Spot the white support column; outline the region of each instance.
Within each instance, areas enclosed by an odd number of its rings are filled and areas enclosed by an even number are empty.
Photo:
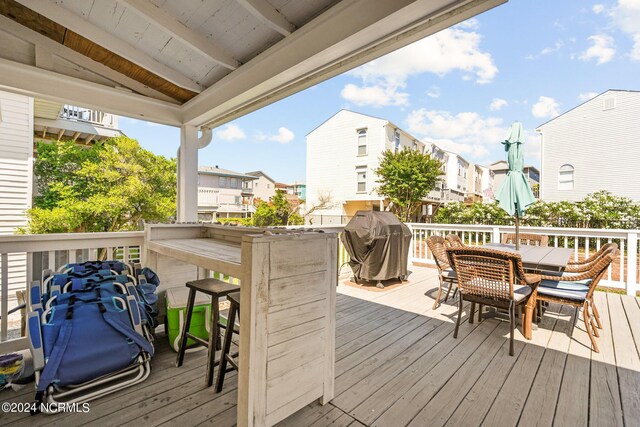
[[[196,126],[184,125],[181,128],[181,141],[178,153],[177,182],[177,219],[181,222],[193,222],[197,221],[198,170],[198,134]]]
[[[627,239],[627,280],[626,291],[627,295],[635,296],[637,291],[637,266],[638,244],[638,236],[637,232],[629,232]]]

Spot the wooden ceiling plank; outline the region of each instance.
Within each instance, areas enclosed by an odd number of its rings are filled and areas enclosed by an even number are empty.
[[[138,14],[144,18],[158,25],[174,37],[206,57],[226,68],[234,70],[240,66],[240,62],[235,59],[221,48],[205,37],[181,23],[173,16],[146,0],[119,0]]]
[[[176,85],[194,92],[201,92],[204,88],[178,71],[165,65],[112,34],[100,28],[63,7],[49,1],[35,0],[15,0],[20,4],[72,31],[111,52]]]
[[[292,33],[296,29],[295,25],[290,22],[277,10],[265,0],[235,0],[255,17],[274,30],[285,36],[287,36]]]
[[[47,37],[37,33],[6,17],[0,15],[0,28],[4,31],[35,45],[36,49],[36,67],[52,70],[53,64],[48,65],[47,56],[52,59],[53,55],[57,56],[89,70],[126,88],[152,98],[175,103],[175,99],[121,73],[74,50]]]

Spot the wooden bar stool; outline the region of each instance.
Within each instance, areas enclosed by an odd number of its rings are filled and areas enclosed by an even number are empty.
[[[238,364],[234,359],[234,355],[230,354],[233,333],[239,333],[235,331],[235,321],[240,317],[240,292],[236,292],[227,295],[227,299],[230,301],[230,305],[227,323],[227,327],[225,331],[224,341],[220,358],[220,365],[218,371],[218,375],[216,387],[216,392],[220,392],[222,390],[225,374],[227,371],[227,362],[231,365],[232,369],[238,370]]]
[[[208,348],[208,358],[206,378],[207,386],[211,386],[213,382],[214,367],[217,363],[215,360],[215,353],[220,344],[220,328],[225,326],[220,324],[219,319],[219,299],[239,290],[237,285],[230,284],[217,279],[209,278],[186,282],[186,285],[189,289],[189,294],[179,351],[177,357],[176,366],[180,367],[183,363],[185,353],[188,339],[194,340],[197,344]],[[209,295],[212,299],[211,303],[212,307],[211,314],[211,329],[208,342],[202,339],[189,333],[189,332],[196,294],[196,292],[200,292]]]

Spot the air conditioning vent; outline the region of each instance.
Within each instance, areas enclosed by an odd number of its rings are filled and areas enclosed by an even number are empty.
[[[615,98],[611,97],[609,98],[605,98],[603,101],[603,111],[608,110],[615,109],[616,105],[615,104]]]

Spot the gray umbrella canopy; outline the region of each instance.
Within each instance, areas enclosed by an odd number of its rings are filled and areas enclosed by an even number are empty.
[[[519,218],[523,213],[525,209],[536,201],[528,182],[523,172],[524,166],[524,131],[521,122],[514,122],[510,128],[503,142],[507,156],[507,161],[509,169],[506,178],[502,183],[496,194],[496,198],[499,202],[499,206],[511,215],[515,215],[516,235],[516,248],[519,248]]]

